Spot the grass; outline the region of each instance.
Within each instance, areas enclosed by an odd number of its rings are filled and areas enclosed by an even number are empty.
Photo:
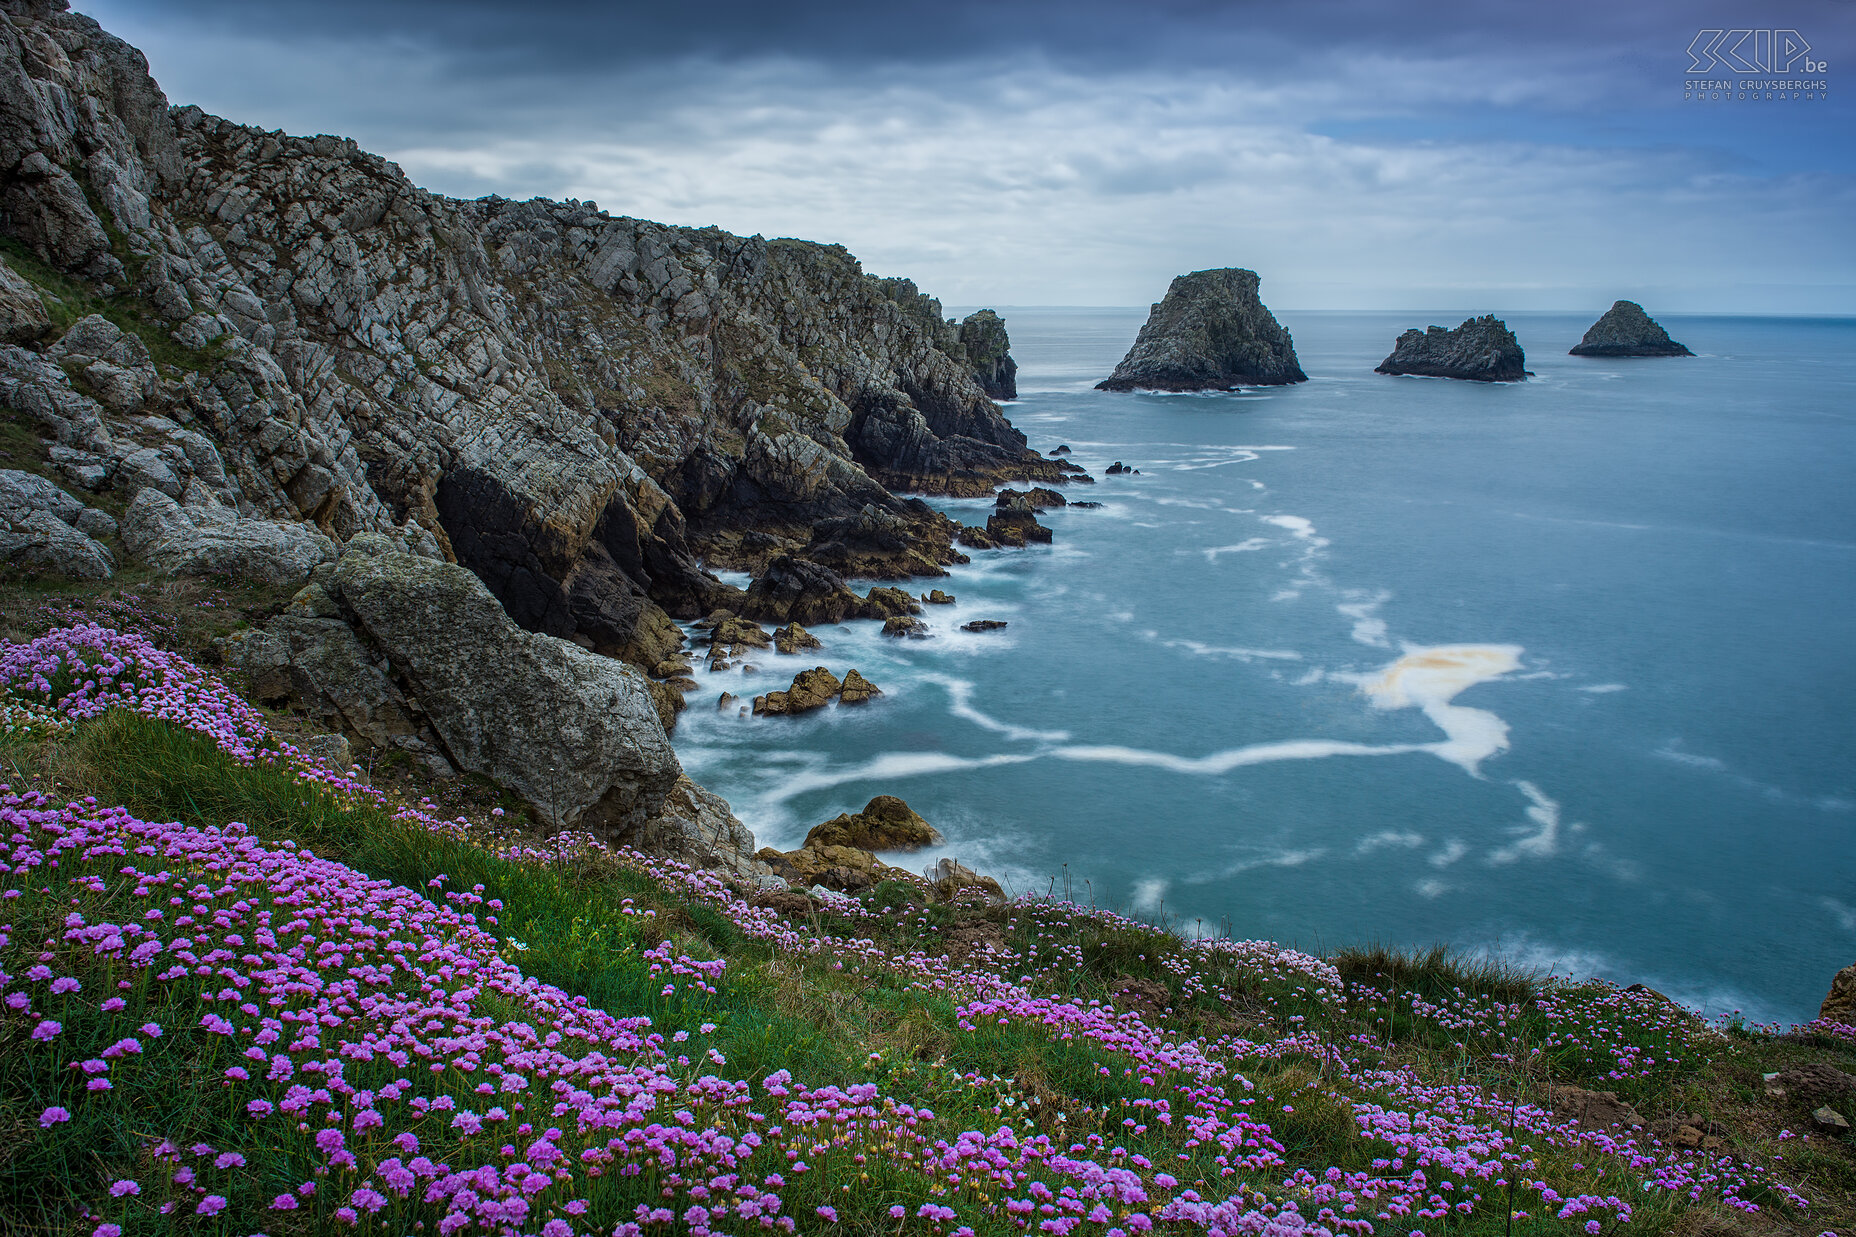
[[[241,765],[192,732],[117,710],[56,739],[0,739],[0,777],[124,805],[141,817],[213,825],[237,819],[274,844],[284,839],[439,900],[426,883],[443,874],[449,891],[476,890],[524,972],[620,1015],[648,1014],[662,1032],[687,1032],[692,1074],[704,1067],[698,1050],[721,1051],[731,1077],[762,1079],[783,1068],[815,1085],[879,1081],[887,1094],[935,1110],[934,1131],[1021,1126],[1109,1140],[1186,1178],[1218,1174],[1209,1152],[1149,1118],[1153,1087],[1115,1049],[1023,1020],[961,1028],[954,998],[905,983],[882,967],[854,967],[747,939],[727,917],[609,855],[553,864],[499,858],[494,834],[440,835],[400,822],[389,805],[360,802],[298,781],[275,765]],[[1130,990],[1143,1017],[1184,1035],[1276,1037],[1301,1029],[1310,1043],[1284,1054],[1249,1058],[1228,1092],[1268,1118],[1292,1165],[1366,1172],[1385,1148],[1359,1136],[1348,1094],[1336,1090],[1327,1065],[1334,1044],[1383,1043],[1386,1062],[1433,1080],[1460,1080],[1536,1103],[1567,1082],[1618,1090],[1652,1118],[1698,1110],[1732,1130],[1733,1151],[1749,1159],[1785,1154],[1789,1180],[1819,1196],[1813,1233],[1856,1216],[1856,1156],[1847,1142],[1780,1140],[1803,1116],[1772,1107],[1757,1085],[1761,1071],[1822,1059],[1856,1070],[1856,1049],[1749,1034],[1718,1035],[1688,1020],[1643,1019],[1643,1000],[1608,988],[1547,984],[1523,970],[1446,951],[1361,947],[1332,956],[1350,998],[1340,1008],[1316,998],[1307,977],[1262,974],[1240,961],[1184,964],[1185,942],[1160,928],[1049,903],[994,908],[937,901],[919,886],[892,880],[865,895],[878,918],[838,924],[901,949],[943,947],[967,931],[1012,952],[1053,997],[1127,1005]],[[193,1083],[213,1063],[188,1054],[177,1040],[147,1057],[159,1103],[131,1114],[92,1104],[74,1138],[40,1139],[30,1116],[60,1081],[34,1073],[33,1055],[5,1038],[22,1024],[0,1025],[0,1223],[65,1232],[74,1208],[108,1179],[148,1174],[147,1133],[167,1130],[219,1146],[240,1146],[241,1123],[216,1092]],[[849,1231],[895,1231],[887,1210],[921,1184],[893,1145],[839,1146],[796,1190],[835,1208]],[[666,940],[691,957],[728,959],[714,992],[663,998],[641,955]],[[1485,1042],[1466,1041],[1459,1023],[1469,1012],[1527,1006]],[[1664,1232],[1694,1210],[1651,1199],[1629,1229]],[[1604,1077],[1622,1058],[1668,1053],[1670,1069],[1621,1082]],[[1565,1150],[1541,1154],[1535,1171],[1554,1180],[1582,1181],[1590,1172]],[[1481,1209],[1449,1231],[1489,1234],[1506,1228]],[[280,1152],[266,1179],[300,1178],[306,1164]],[[508,1021],[519,1012],[485,994],[476,1010]],[[1574,1232],[1572,1224],[1538,1216],[1527,1231]],[[1550,1021],[1532,1003],[1558,1001]]]

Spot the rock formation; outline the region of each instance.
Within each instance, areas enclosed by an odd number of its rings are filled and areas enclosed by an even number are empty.
[[[1453,331],[1432,324],[1426,331],[1408,330],[1399,335],[1393,352],[1375,369],[1377,373],[1439,377],[1489,382],[1522,381],[1527,375],[1524,353],[1513,333],[1493,314],[1467,320]]]
[[[839,697],[840,703],[844,705],[853,705],[865,703],[875,697],[883,694],[881,690],[859,673],[855,668],[848,670],[842,682]]]
[[[941,844],[944,840],[940,833],[897,796],[879,795],[872,798],[860,812],[843,814],[810,829],[803,846],[843,845],[869,850],[913,850]]]
[[[0,470],[0,563],[32,571],[50,571],[78,580],[103,580],[111,578],[116,564],[113,554],[103,541],[117,531],[117,522],[106,513],[87,506],[44,478],[17,470]]]
[[[697,564],[733,565],[747,529],[763,540],[747,557],[870,552],[819,523],[853,519],[891,539],[890,569],[913,575],[956,560],[953,523],[891,491],[985,494],[1005,479],[1057,484],[1078,470],[1030,451],[980,386],[1006,369],[1002,334],[978,317],[967,337],[907,281],[871,278],[842,247],[613,218],[587,202],[452,201],[414,187],[394,165],[338,137],[293,138],[168,105],[139,52],[52,0],[0,3],[0,231],[8,259],[0,287],[0,400],[55,444],[52,466],[75,485],[115,490],[124,505],[150,487],[185,507],[222,506],[241,518],[312,525],[336,544],[375,531],[409,552],[470,567],[521,625],[652,667],[679,643],[668,613],[692,617],[740,600]],[[75,282],[110,315],[71,322],[70,302],[42,295]]]
[[[1585,334],[1581,342],[1570,350],[1569,355],[1595,357],[1693,356],[1688,348],[1677,342],[1636,303],[1619,299]]]
[[[549,828],[579,827],[609,839],[643,828],[658,813],[681,774],[643,675],[620,661],[593,654],[568,641],[521,630],[476,576],[458,566],[396,550],[384,537],[364,533],[350,540],[338,564],[322,567],[272,626],[228,638],[227,660],[245,673],[256,699],[306,708],[369,746],[404,750],[436,772],[478,772],[521,795]]]
[[[1224,267],[1175,277],[1162,301],[1154,305],[1132,348],[1098,389],[1116,391],[1142,389],[1172,391],[1228,390],[1246,386],[1291,384],[1307,380],[1297,361],[1290,336],[1258,298],[1259,276],[1253,271]]]
[[[1819,1019],[1849,1025],[1856,1025],[1856,962],[1835,973],[1828,993],[1821,1005]]]
[[[1012,400],[1017,398],[1016,380],[1017,364],[1009,353],[1010,343],[1003,320],[992,309],[983,309],[969,316],[960,325],[959,338],[982,389],[991,398],[997,400]]]
[[[990,538],[999,544],[1013,546],[1024,546],[1030,543],[1050,543],[1053,535],[1051,529],[1037,521],[1036,516],[1039,506],[1030,496],[1014,491],[1006,491],[999,496],[994,513],[988,517],[985,531]]]

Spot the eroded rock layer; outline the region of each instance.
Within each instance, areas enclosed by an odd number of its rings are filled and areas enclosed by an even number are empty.
[[[181,507],[224,507],[228,514],[190,522],[218,529],[234,518],[309,523],[336,544],[372,531],[410,552],[470,566],[523,626],[651,666],[678,642],[666,612],[691,617],[741,601],[699,564],[754,566],[819,544],[828,566],[910,576],[958,559],[951,523],[896,491],[983,494],[1006,478],[1058,483],[1078,469],[1034,454],[985,393],[1010,382],[1002,322],[953,323],[909,281],[873,278],[841,247],[616,218],[582,202],[455,201],[414,187],[395,165],[336,136],[292,137],[169,106],[140,53],[54,0],[0,2],[0,249],[0,403],[59,446],[58,466],[87,488],[158,489]]]

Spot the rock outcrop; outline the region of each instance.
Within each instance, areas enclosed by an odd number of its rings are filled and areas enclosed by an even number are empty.
[[[116,521],[104,512],[89,507],[44,478],[18,470],[0,469],[0,564],[32,571],[50,571],[77,580],[109,580],[116,566],[114,556],[103,541],[117,531]]]
[[[1824,1020],[1847,1025],[1856,1025],[1856,962],[1835,973],[1829,991],[1820,1008],[1819,1017]]]
[[[316,566],[337,557],[333,541],[313,525],[241,517],[236,510],[211,503],[185,507],[158,489],[146,488],[139,492],[120,522],[124,547],[136,557],[168,575],[203,576],[216,575],[275,586],[301,586]]]
[[[1636,357],[1693,356],[1688,348],[1677,342],[1636,303],[1619,299],[1585,334],[1581,342],[1569,350],[1569,355],[1591,357]]]
[[[1036,514],[1040,507],[1032,497],[1015,491],[1007,491],[999,496],[994,513],[989,515],[985,530],[989,538],[1001,545],[1021,547],[1033,543],[1050,543],[1053,537],[1052,530],[1038,522]]]
[[[1258,298],[1259,277],[1255,272],[1234,267],[1199,271],[1174,278],[1163,300],[1154,305],[1134,344],[1111,376],[1096,389],[1115,391],[1142,389],[1168,391],[1230,390],[1246,386],[1291,384],[1306,381],[1289,335]]]
[[[229,640],[228,661],[245,673],[257,699],[298,703],[366,743],[405,750],[438,771],[450,767],[487,776],[524,797],[548,828],[585,828],[601,838],[625,837],[657,816],[681,774],[644,678],[635,669],[561,639],[524,631],[513,622],[478,577],[458,566],[398,551],[382,537],[364,534],[351,540],[337,565],[322,568],[273,626]]]
[[[745,877],[755,877],[769,872],[767,865],[755,857],[755,841],[751,832],[730,810],[726,801],[680,774],[665,796],[661,809],[641,822],[612,830],[608,837],[609,845],[629,847],[648,854],[674,859],[698,868],[715,869]]]
[[[844,705],[855,705],[865,703],[877,696],[882,695],[882,691],[853,668],[847,671],[842,682],[839,694],[840,703]]]
[[[1018,397],[1015,378],[1018,366],[1009,353],[1010,343],[1003,319],[993,310],[983,309],[967,317],[960,325],[959,338],[982,390],[991,398],[997,400],[1013,400]]]
[[[1452,331],[1433,324],[1425,331],[1410,329],[1399,335],[1393,351],[1374,371],[1392,375],[1414,375],[1489,382],[1523,381],[1527,376],[1524,353],[1513,333],[1493,314],[1467,320]]]
[[[168,105],[139,52],[51,0],[5,0],[0,9],[0,231],[13,241],[0,289],[0,398],[54,444],[53,467],[75,485],[116,490],[125,504],[150,487],[190,509],[210,501],[243,518],[312,525],[337,544],[371,531],[416,554],[469,566],[521,625],[651,667],[677,646],[670,614],[691,618],[740,600],[698,565],[750,566],[734,556],[750,530],[785,554],[818,551],[847,570],[873,552],[831,521],[880,525],[890,572],[926,575],[955,560],[953,523],[896,492],[986,493],[1006,479],[1058,484],[1077,468],[1033,453],[980,386],[1006,371],[1002,340],[981,317],[967,335],[908,281],[872,278],[842,247],[675,227],[608,215],[589,202],[452,201],[413,186],[396,166],[336,136],[289,137]],[[53,342],[42,292],[67,279],[112,309]],[[777,555],[749,547],[753,567]]]
[[[805,848],[832,845],[848,846],[873,851],[913,850],[940,844],[945,840],[939,832],[897,796],[880,795],[873,797],[858,813],[844,813],[811,829],[804,840]]]

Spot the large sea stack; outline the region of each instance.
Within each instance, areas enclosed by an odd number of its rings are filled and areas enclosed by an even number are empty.
[[[1522,381],[1528,376],[1523,349],[1503,321],[1491,315],[1468,319],[1453,331],[1434,324],[1425,331],[1410,329],[1399,335],[1393,352],[1374,370],[1378,373],[1438,377],[1487,382]]]
[[[1115,391],[1142,389],[1166,391],[1230,390],[1246,386],[1281,385],[1306,381],[1289,335],[1258,298],[1259,276],[1253,271],[1233,267],[1194,272],[1174,278],[1163,300],[1154,305],[1132,348],[1108,379],[1098,384],[1097,389]]]
[[[1015,379],[1017,364],[1009,354],[1010,342],[1003,319],[992,309],[983,309],[969,316],[960,323],[959,339],[982,390],[991,398],[997,400],[1014,400],[1017,396]]]
[[[1636,303],[1619,299],[1585,334],[1581,342],[1570,350],[1570,355],[1592,357],[1630,357],[1693,356],[1686,346],[1671,339],[1667,332]]]

